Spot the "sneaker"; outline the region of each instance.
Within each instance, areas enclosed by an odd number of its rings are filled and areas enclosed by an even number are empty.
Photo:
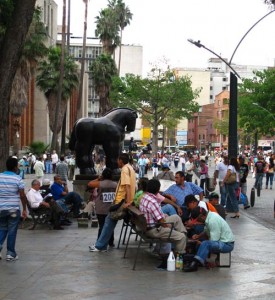
[[[92,252],[107,252],[107,249],[103,249],[101,250],[96,248],[95,245],[91,245],[93,246],[89,246],[89,251]]]
[[[156,267],[156,270],[164,271],[165,270],[166,272],[167,268],[167,261],[162,261],[160,265]]]
[[[243,208],[246,209],[250,208],[250,205],[247,205]]]
[[[14,257],[10,255],[7,255],[6,257],[6,261],[14,261],[18,260],[18,256],[17,255]]]

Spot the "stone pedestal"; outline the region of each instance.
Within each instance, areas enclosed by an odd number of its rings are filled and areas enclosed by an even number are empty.
[[[73,180],[73,191],[78,193],[84,200],[87,204],[87,201],[90,197],[90,192],[86,192],[88,182],[97,178],[98,178],[98,175],[76,175],[75,178],[75,180]],[[112,179],[113,180],[118,182],[120,177],[120,175],[114,175]]]
[[[84,200],[87,204],[87,202],[90,197],[91,192],[86,191],[88,182],[97,178],[99,177],[96,175],[76,175],[75,178],[75,180],[73,180],[73,191],[79,194]]]

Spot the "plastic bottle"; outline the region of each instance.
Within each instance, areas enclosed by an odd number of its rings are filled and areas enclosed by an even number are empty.
[[[175,271],[175,257],[173,251],[171,251],[168,258],[167,263],[167,271]]]
[[[183,270],[183,266],[184,268],[183,263],[183,255],[180,255],[179,258],[179,270]]]
[[[177,271],[180,270],[180,258],[179,254],[177,254],[176,259],[176,266],[175,267]]]

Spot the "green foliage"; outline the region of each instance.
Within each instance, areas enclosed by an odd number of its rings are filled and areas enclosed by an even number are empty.
[[[103,52],[110,54],[114,54],[113,53],[115,49],[121,42],[121,36],[122,32],[126,26],[130,24],[130,20],[132,19],[132,14],[129,9],[122,0],[110,0],[107,7],[103,9],[99,12],[99,16],[96,17],[96,25],[95,36],[99,38],[103,45]]]
[[[148,121],[153,128],[153,149],[156,150],[157,146],[157,135],[158,127],[161,123],[165,125],[171,123],[171,120],[178,121],[183,118],[191,118],[194,112],[198,111],[199,107],[195,100],[199,96],[200,89],[192,90],[190,77],[184,76],[186,77],[175,78],[173,72],[168,68],[164,71],[157,68],[153,68],[148,78],[141,79],[143,78],[128,73],[125,78],[114,77],[110,96],[113,106],[128,107],[133,109],[141,114],[142,118]]]
[[[41,17],[42,13],[41,8],[36,8],[31,26],[30,26],[28,34],[24,45],[23,54],[28,60],[36,60],[45,56],[48,52],[48,48],[46,47],[44,42],[47,40],[47,33],[46,28],[43,22],[41,22]]]
[[[191,118],[194,112],[198,111],[199,107],[197,103],[194,100],[198,97],[200,90],[198,89],[193,91],[191,87],[191,81],[189,77],[174,78],[174,75],[172,71],[168,69],[164,71],[157,69],[152,69],[150,78],[143,79],[139,76],[127,74],[125,78],[114,77],[111,92],[111,101],[114,106],[126,106],[134,109],[140,113],[152,126],[156,121],[158,126],[159,125],[168,118],[178,120],[182,118]]]
[[[110,86],[112,82],[112,77],[117,74],[117,70],[115,62],[110,55],[103,53],[96,58],[90,66],[91,75],[96,87],[98,93],[101,87],[102,86]]]
[[[228,136],[229,128],[229,118],[227,117],[228,118],[224,118],[221,120],[216,120],[214,123],[214,128],[218,130],[220,134]]]
[[[31,143],[28,147],[28,152],[30,152],[34,154],[37,154],[38,156],[44,153],[49,147],[49,145],[47,145],[40,141],[35,141]]]
[[[266,135],[270,134],[271,135],[275,135],[275,120],[274,122],[275,114],[275,69],[269,69],[262,71],[255,71],[254,74],[255,75],[253,79],[244,79],[242,84],[240,84],[239,95],[238,107],[239,117],[239,126],[249,132],[257,130],[261,134]],[[254,103],[258,105],[252,104]]]
[[[99,16],[96,17],[96,25],[95,36],[99,38],[101,41],[103,45],[103,50],[104,52],[109,54],[113,54],[115,48],[119,45],[120,41],[119,32],[119,25],[117,21],[117,17],[112,9],[108,7],[108,8],[103,9],[99,12]]]
[[[49,51],[47,59],[40,62],[38,68],[39,73],[37,77],[37,84],[40,89],[44,92],[47,98],[52,94],[57,95],[58,93],[60,71],[61,49],[58,47],[54,47],[49,49]],[[78,71],[78,67],[73,58],[69,55],[65,55],[64,70],[64,77],[62,89],[62,98],[67,100],[70,96],[73,90],[78,87],[79,81]]]

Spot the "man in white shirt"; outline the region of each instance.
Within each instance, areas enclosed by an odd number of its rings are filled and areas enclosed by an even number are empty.
[[[192,182],[193,172],[195,168],[194,161],[194,160],[193,156],[190,156],[188,160],[185,164],[185,168],[186,174],[185,181],[190,182]]]
[[[37,210],[42,210],[46,212],[44,213],[50,213],[54,225],[53,229],[58,230],[63,230],[64,228],[60,226],[60,218],[63,213],[64,215],[64,211],[57,204],[52,198],[50,194],[46,196],[47,200],[45,201],[42,196],[39,190],[41,185],[39,181],[40,180],[33,180],[32,182],[32,186],[31,188],[26,195],[28,201],[32,209]]]
[[[220,190],[221,198],[220,204],[223,206],[227,205],[226,204],[227,194],[226,189],[224,185],[222,185],[222,183],[226,175],[228,167],[228,163],[229,161],[227,156],[224,156],[222,161],[217,163],[214,174],[214,183],[216,186],[217,182],[217,178],[218,178]]]
[[[53,149],[53,152],[51,156],[52,162],[53,173],[55,173],[56,169],[56,167],[58,160],[58,156],[55,149],[54,151]]]

